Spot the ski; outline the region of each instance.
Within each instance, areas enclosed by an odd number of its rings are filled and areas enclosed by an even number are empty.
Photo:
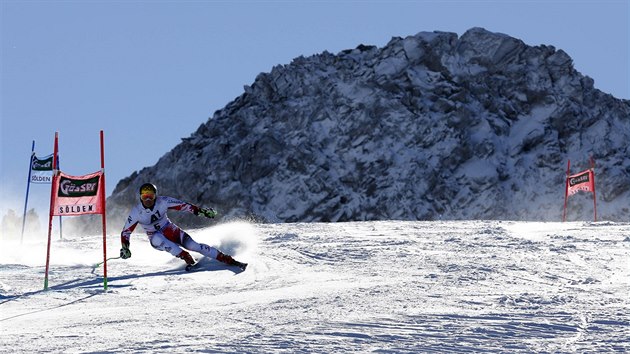
[[[239,268],[241,271],[245,271],[248,265],[247,263],[237,262],[239,261],[233,261],[235,262],[229,265],[234,266],[235,266]],[[188,273],[197,269],[200,262],[198,260],[197,262],[185,266],[185,269]]]

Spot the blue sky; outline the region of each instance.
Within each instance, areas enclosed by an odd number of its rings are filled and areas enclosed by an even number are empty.
[[[293,58],[327,51],[334,53],[363,44],[383,46],[394,36],[404,37],[423,31],[448,31],[461,35],[470,27],[481,27],[521,39],[528,45],[552,45],[567,52],[573,59],[576,70],[595,79],[595,87],[618,98],[630,99],[630,49],[629,0],[557,1],[332,1],[56,1],[0,0],[1,32],[0,72],[1,76],[0,175],[0,216],[9,208],[22,210],[32,141],[36,140],[36,153],[41,156],[52,152],[54,132],[60,133],[59,145],[62,171],[79,176],[100,169],[99,131],[104,129],[107,194],[111,193],[117,182],[135,171],[151,165],[193,132],[215,112],[243,93],[243,86],[251,84],[259,73],[270,71],[274,65],[290,63]],[[49,186],[31,185],[31,206],[46,206],[39,214],[48,213]]]

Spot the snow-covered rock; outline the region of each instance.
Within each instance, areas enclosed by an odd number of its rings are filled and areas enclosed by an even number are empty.
[[[137,187],[148,180],[157,184],[162,192],[197,204],[216,207],[223,216],[259,218],[270,221],[304,221],[476,219],[561,220],[567,159],[571,160],[574,172],[588,168],[589,155],[596,161],[597,210],[600,219],[628,221],[630,214],[630,103],[595,89],[593,80],[576,71],[568,54],[551,46],[531,46],[507,35],[473,27],[459,38],[456,33],[424,32],[405,38],[394,38],[383,48],[361,45],[355,49],[296,58],[289,64],[276,66],[268,73],[261,73],[243,92],[153,165],[120,180],[108,202],[109,218],[118,225],[137,196]],[[570,198],[568,219],[592,219],[593,207],[590,193]]]

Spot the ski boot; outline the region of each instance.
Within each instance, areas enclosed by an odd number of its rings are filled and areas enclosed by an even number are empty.
[[[187,265],[186,266],[186,271],[190,271],[196,264],[196,262],[194,258],[187,252],[183,250],[182,250],[179,255],[175,256],[185,261]]]
[[[243,272],[246,268],[248,264],[237,261],[230,256],[225,254],[221,252],[219,252],[216,258],[219,261],[227,264],[231,266],[236,266],[240,268]]]

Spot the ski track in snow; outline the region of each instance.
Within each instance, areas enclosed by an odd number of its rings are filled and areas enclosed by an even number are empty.
[[[53,239],[48,291],[43,291],[46,241],[27,239],[21,247],[17,240],[3,240],[0,252],[0,352],[270,352],[625,352],[630,351],[630,223],[550,223],[481,221],[407,222],[372,222],[288,224],[229,223],[190,232],[197,241],[217,246],[251,265],[242,274],[213,260],[202,259],[199,271],[185,273],[182,261],[152,249],[142,234],[134,233],[131,244],[132,258],[108,262],[108,292],[103,292],[102,269],[92,266],[102,260],[102,235]],[[108,240],[108,257],[118,256],[119,238],[113,234]]]

